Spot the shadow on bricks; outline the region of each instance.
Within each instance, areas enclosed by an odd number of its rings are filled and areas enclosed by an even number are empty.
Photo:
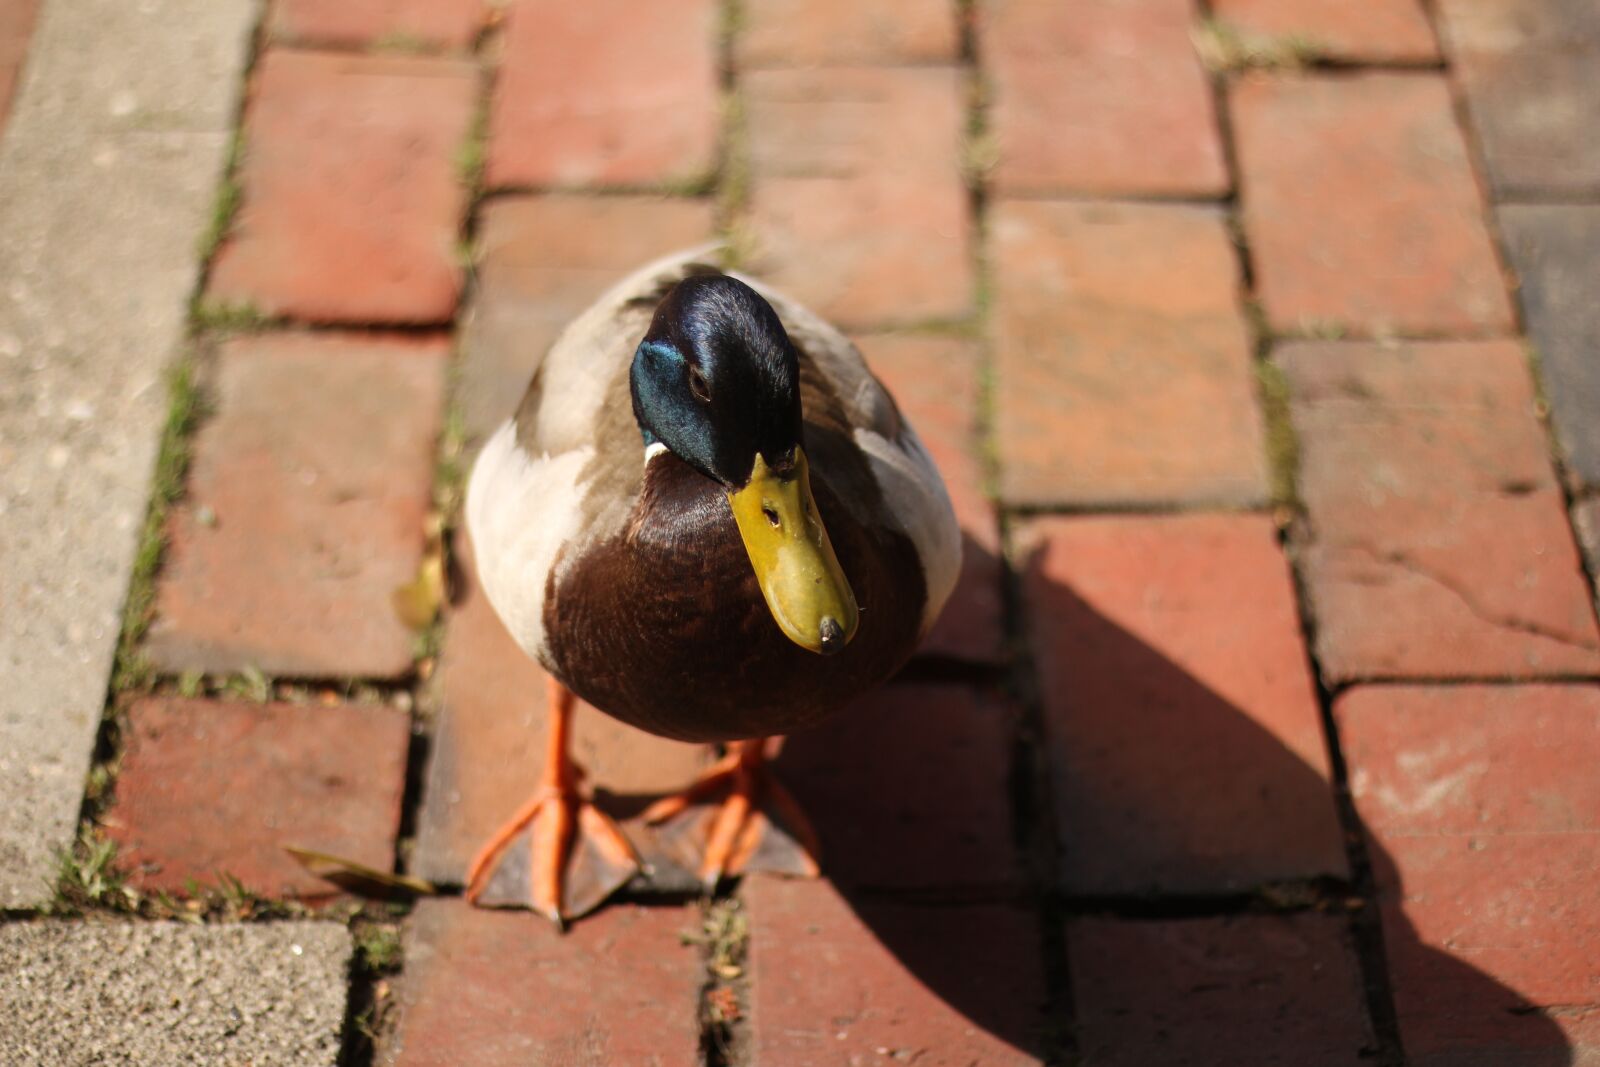
[[[1223,575],[1239,594],[1196,616],[1179,590],[1134,574],[1136,618],[1155,600],[1175,630],[1209,627],[1210,635],[1166,639],[1031,561],[1023,584],[1039,670],[1050,797],[1015,805],[1021,714],[1007,697],[981,685],[898,681],[817,729],[789,737],[777,766],[811,813],[824,843],[825,883],[750,878],[745,893],[752,929],[755,1063],[809,1062],[857,1047],[934,1047],[986,1065],[1049,1061],[1065,1033],[1085,1064],[1355,1063],[1378,1051],[1357,948],[1341,901],[1351,893],[1344,838],[1322,747],[1321,720],[1295,624],[1266,612],[1287,653],[1261,648],[1241,618],[1263,610],[1252,580]],[[1394,860],[1362,830],[1378,891],[1385,957],[1409,1064],[1570,1065],[1573,1053],[1560,1027],[1513,990],[1424,939],[1412,923]],[[1049,824],[1058,842],[1047,894],[1031,892],[1026,842]],[[1071,991],[1070,1019],[1054,1019],[1045,977],[1064,968]],[[1293,612],[1287,575],[1268,532],[1262,533],[1287,610]],[[1300,904],[1283,895],[1285,884],[1316,887]],[[1116,567],[1091,555],[1083,574]]]

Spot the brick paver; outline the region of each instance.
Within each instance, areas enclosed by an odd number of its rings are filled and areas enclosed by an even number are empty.
[[[1255,263],[1257,290],[1273,330],[1290,333],[1336,328],[1359,334],[1501,333],[1513,328],[1510,308],[1444,78],[1433,74],[1368,73],[1342,76],[1260,76],[1238,81],[1229,93],[1240,162],[1244,225]]]
[[[469,48],[486,23],[490,10],[484,0],[343,0],[332,4],[316,0],[275,0],[269,31],[275,40],[338,46],[401,50],[417,47]]]
[[[1335,342],[1288,345],[1275,354],[1291,385],[1293,419],[1301,450],[1300,489],[1311,519],[1298,541],[1314,610],[1320,663],[1327,678],[1340,682],[1363,678],[1532,677],[1600,671],[1600,639],[1536,410],[1521,346],[1511,342],[1414,344],[1397,347]]]
[[[158,617],[148,637],[151,657],[169,671],[230,672],[253,666],[270,674],[321,677],[401,675],[411,668],[414,639],[392,606],[394,590],[414,579],[420,562],[443,395],[446,346],[442,341],[290,333],[232,340],[220,351],[214,376],[215,414],[196,435],[188,497],[169,522],[170,544],[157,595]]]
[[[499,80],[491,110],[487,179],[493,187],[608,185],[635,186],[703,180],[713,167],[718,119],[714,44],[716,8],[712,0],[679,0],[641,5],[622,0],[572,4],[556,0],[517,0],[509,5]]]
[[[957,9],[943,0],[749,0],[740,6],[740,31],[736,36],[735,57],[740,70],[791,66],[955,62],[959,48]]]
[[[1509,257],[1518,274],[1524,313],[1538,355],[1542,381],[1551,406],[1556,433],[1576,482],[1588,488],[1600,487],[1600,402],[1600,362],[1594,355],[1600,348],[1600,301],[1595,300],[1592,280],[1600,276],[1600,204],[1592,205],[1506,205],[1498,211]]]
[[[993,905],[929,906],[843,897],[827,883],[762,878],[753,879],[745,889],[751,932],[753,1059],[756,1064],[813,1067],[831,1064],[916,1062],[945,1067],[982,1063],[985,1067],[1016,1067],[1037,1064],[1046,1020],[1037,918],[1025,910]]]
[[[327,898],[337,887],[309,873],[283,849],[286,844],[327,853],[380,870],[391,870],[400,820],[410,723],[405,713],[386,706],[224,703],[216,700],[148,698],[130,708],[115,802],[104,821],[108,835],[120,845],[118,860],[137,887],[183,893],[191,882],[213,888],[229,875],[252,891],[275,897]]]
[[[1231,188],[1209,85],[1192,43],[1195,13],[1189,0],[1093,0],[1068,6],[1043,0],[1001,0],[984,8],[982,42],[993,85],[991,123],[1000,156],[993,182],[1002,193],[1048,194],[1061,192],[1216,197]]]
[[[964,318],[973,308],[972,228],[967,195],[960,176],[962,85],[954,68],[908,69],[855,68],[847,70],[758,72],[751,75],[747,117],[753,186],[749,215],[757,247],[752,270],[842,327],[862,329]]]
[[[1335,709],[1348,760],[1352,795],[1374,842],[1386,945],[1403,1042],[1416,1063],[1470,1062],[1492,1049],[1484,1063],[1548,1063],[1571,1043],[1577,1063],[1600,1052],[1600,981],[1592,962],[1600,952],[1600,781],[1589,771],[1600,756],[1600,689],[1588,686],[1528,687],[1378,687],[1358,689],[1340,699]]]
[[[1253,1064],[1353,1065],[1368,1061],[1374,1042],[1365,1018],[1358,967],[1340,917],[1306,913],[1148,921],[1085,918],[1068,923],[1067,934],[1079,1051],[1085,1063],[1103,1067],[1145,1067],[1152,1064],[1213,1067]]]
[[[976,342],[952,337],[879,334],[855,338],[874,373],[884,382],[932,455],[947,485],[962,529],[964,553],[961,574],[942,617],[919,649],[922,653],[993,662],[1001,658],[1003,637],[1001,545],[994,507],[985,493],[984,477],[977,454],[980,354]]]
[[[1223,25],[1252,37],[1293,41],[1320,56],[1347,61],[1382,63],[1425,63],[1438,57],[1438,48],[1428,16],[1419,0],[1368,0],[1359,4],[1341,0],[1214,0],[1212,10]]]
[[[442,703],[420,816],[416,868],[424,878],[459,885],[473,856],[486,839],[527,800],[538,783],[544,752],[546,683],[544,671],[516,645],[484,596],[471,584],[460,594],[461,606],[448,616],[449,634],[440,667],[439,695]],[[586,769],[585,783],[594,790],[603,808],[625,821],[625,828],[648,859],[666,866],[667,861],[655,852],[651,833],[635,818],[649,800],[686,786],[707,760],[708,747],[664,740],[623,725],[581,702],[575,720],[574,758]],[[463,574],[473,574],[470,554],[463,559]]]
[[[1600,121],[1600,88],[1592,74],[1600,62],[1600,8],[1583,0],[1447,0],[1439,5],[1443,24],[1451,44],[1457,70],[1495,191],[1504,196],[1533,195],[1600,195],[1600,149],[1591,133]]]
[[[1015,848],[1008,789],[1017,716],[1015,707],[996,695],[957,685],[891,685],[855,702],[821,727],[789,737],[775,766],[810,815],[820,838],[828,879],[836,885],[866,889],[970,891],[1020,889],[1025,877]]]
[[[1266,496],[1264,456],[1251,382],[1249,342],[1237,295],[1238,267],[1220,215],[1204,208],[1126,204],[1002,202],[994,213],[996,424],[1001,496],[1008,504],[1099,506],[1165,503],[1258,503]]]
[[[466,325],[456,396],[470,435],[486,435],[515,410],[534,368],[564,327],[609,287],[652,259],[710,241],[713,231],[712,210],[708,201],[624,196],[552,195],[498,198],[484,205],[479,219],[477,280],[472,310]]]
[[[692,1067],[700,1062],[696,1008],[704,973],[698,949],[682,939],[699,931],[699,913],[696,908],[613,905],[562,933],[524,913],[479,910],[458,899],[420,901],[408,927],[405,974],[398,984],[399,1028],[380,1051],[378,1062],[388,1067],[451,1067],[466,1061],[486,1067],[510,1067],[532,1063],[648,1064],[657,1067]]]
[[[1041,685],[1063,852],[1059,877],[1071,893],[1232,893],[1272,880],[1344,873],[1345,863],[1312,681],[1299,635],[1288,568],[1264,516],[1042,519],[1027,524],[1019,534],[1026,608]]]
[[[469,133],[477,85],[476,69],[459,60],[269,50],[257,71],[246,127],[248,138],[242,173],[243,203],[234,234],[215,261],[208,294],[213,301],[321,322],[386,323],[437,323],[451,318],[463,279],[456,245],[466,198],[456,165]]]
[[[4,6],[0,6],[0,131],[3,131],[13,95],[20,77],[33,25],[37,16],[40,0],[10,0]]]

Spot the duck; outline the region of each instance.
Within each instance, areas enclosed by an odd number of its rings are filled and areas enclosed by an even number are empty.
[[[916,432],[849,338],[818,315],[753,278],[715,265],[715,248],[702,246],[648,264],[617,283],[568,325],[536,365],[515,413],[486,440],[472,468],[463,510],[479,587],[515,641],[549,675],[547,747],[531,797],[479,849],[465,876],[466,896],[481,906],[526,907],[561,925],[593,908],[638,873],[639,859],[616,823],[596,806],[570,753],[577,699],[633,727],[670,739],[717,745],[723,753],[703,774],[644,813],[649,823],[669,822],[697,805],[708,805],[699,875],[708,891],[743,872],[776,823],[799,852],[795,873],[817,874],[818,838],[797,801],[768,765],[777,738],[819,723],[898,672],[937,619],[954,586],[961,559],[961,537],[946,486]]]

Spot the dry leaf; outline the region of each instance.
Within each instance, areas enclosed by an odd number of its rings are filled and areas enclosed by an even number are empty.
[[[413,631],[420,632],[432,624],[444,599],[444,560],[442,550],[435,548],[423,557],[415,580],[396,589],[393,594],[393,602],[396,613],[404,625]]]
[[[415,878],[383,871],[333,855],[292,845],[282,845],[284,849],[310,872],[354,893],[371,896],[391,896],[397,892],[419,895],[433,895],[438,891],[431,883]]]

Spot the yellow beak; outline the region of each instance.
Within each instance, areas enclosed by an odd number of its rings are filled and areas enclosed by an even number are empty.
[[[859,622],[856,600],[838,562],[812,495],[805,455],[797,445],[791,470],[777,475],[758,453],[748,485],[728,493],[731,509],[770,612],[781,631],[795,643],[814,652],[829,654],[841,650],[854,636]]]

